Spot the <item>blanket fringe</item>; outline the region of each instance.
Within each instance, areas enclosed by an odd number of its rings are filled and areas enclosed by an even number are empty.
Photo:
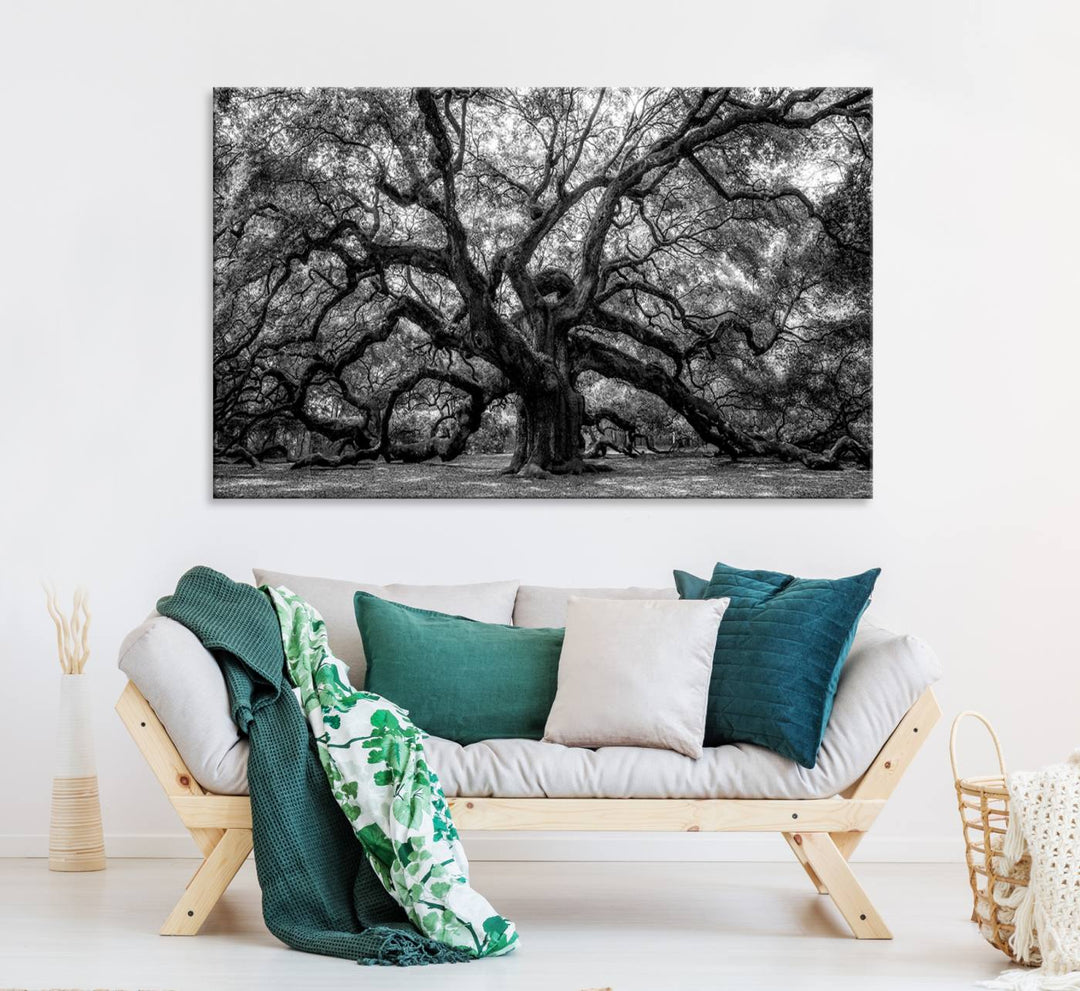
[[[357,962],[363,965],[388,966],[419,966],[431,964],[460,963],[473,959],[473,955],[463,948],[452,947],[421,936],[416,932],[397,927],[379,926],[368,930],[363,934],[362,942],[366,944],[364,954]]]
[[[1015,864],[1021,860],[1026,850],[1026,844],[1024,838],[1019,816],[1010,815],[1002,850],[1002,854],[1010,864]]]
[[[1036,930],[1037,880],[1032,873],[1026,886],[1019,886],[1008,890],[1011,886],[999,884],[996,896],[1000,907],[1012,910],[1012,922],[1015,928],[1009,943],[1019,962],[1031,963],[1033,951],[1039,948],[1036,942]],[[1011,815],[1002,848],[1006,871],[1011,874],[1025,854],[1027,847],[1019,815]]]
[[[979,982],[978,986],[996,991],[1080,991],[1080,971],[1059,975],[1046,974],[1043,967],[1035,970],[1015,969],[1007,970],[991,981]]]

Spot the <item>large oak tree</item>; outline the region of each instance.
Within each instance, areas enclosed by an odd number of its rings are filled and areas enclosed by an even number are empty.
[[[516,442],[510,470],[536,474],[584,470],[584,431],[607,425],[644,432],[639,411],[659,406],[725,455],[764,454],[822,469],[870,459],[871,93],[864,89],[597,89],[547,88],[530,90],[226,89],[215,93],[215,446],[219,457],[260,458],[280,428],[300,429],[331,444],[304,463],[455,458],[493,410],[514,410]],[[421,429],[401,430],[408,413],[419,409]]]

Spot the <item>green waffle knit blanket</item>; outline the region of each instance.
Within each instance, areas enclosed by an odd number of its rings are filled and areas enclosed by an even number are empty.
[[[387,892],[364,855],[350,823],[332,795],[305,717],[286,677],[282,633],[268,595],[252,586],[236,583],[210,568],[196,567],[181,577],[174,594],[158,601],[157,611],[189,628],[218,659],[226,681],[233,718],[250,743],[248,770],[255,861],[267,927],[278,939],[299,950],[348,958],[367,964],[411,965],[471,960],[473,954],[422,936]]]

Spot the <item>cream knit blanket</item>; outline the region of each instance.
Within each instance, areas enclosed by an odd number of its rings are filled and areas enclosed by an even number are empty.
[[[996,898],[1013,909],[1015,930],[1010,943],[1019,960],[1033,963],[1033,954],[1041,950],[1042,966],[1037,969],[1011,969],[981,986],[1006,991],[1080,991],[1080,749],[1064,763],[1049,766],[1039,771],[1014,773],[1009,776],[1010,821],[1002,852],[1008,867],[1017,864],[1026,853],[1031,859],[1029,886],[995,891]]]

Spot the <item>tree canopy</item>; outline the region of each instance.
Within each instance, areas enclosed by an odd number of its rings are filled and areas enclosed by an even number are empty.
[[[304,464],[451,459],[502,434],[513,453],[508,470],[539,474],[587,470],[586,439],[614,429],[632,437],[683,433],[729,457],[766,454],[823,470],[871,458],[871,92],[866,89],[318,89],[223,89],[215,91],[215,246],[214,397],[216,457],[252,460],[277,455]]]

